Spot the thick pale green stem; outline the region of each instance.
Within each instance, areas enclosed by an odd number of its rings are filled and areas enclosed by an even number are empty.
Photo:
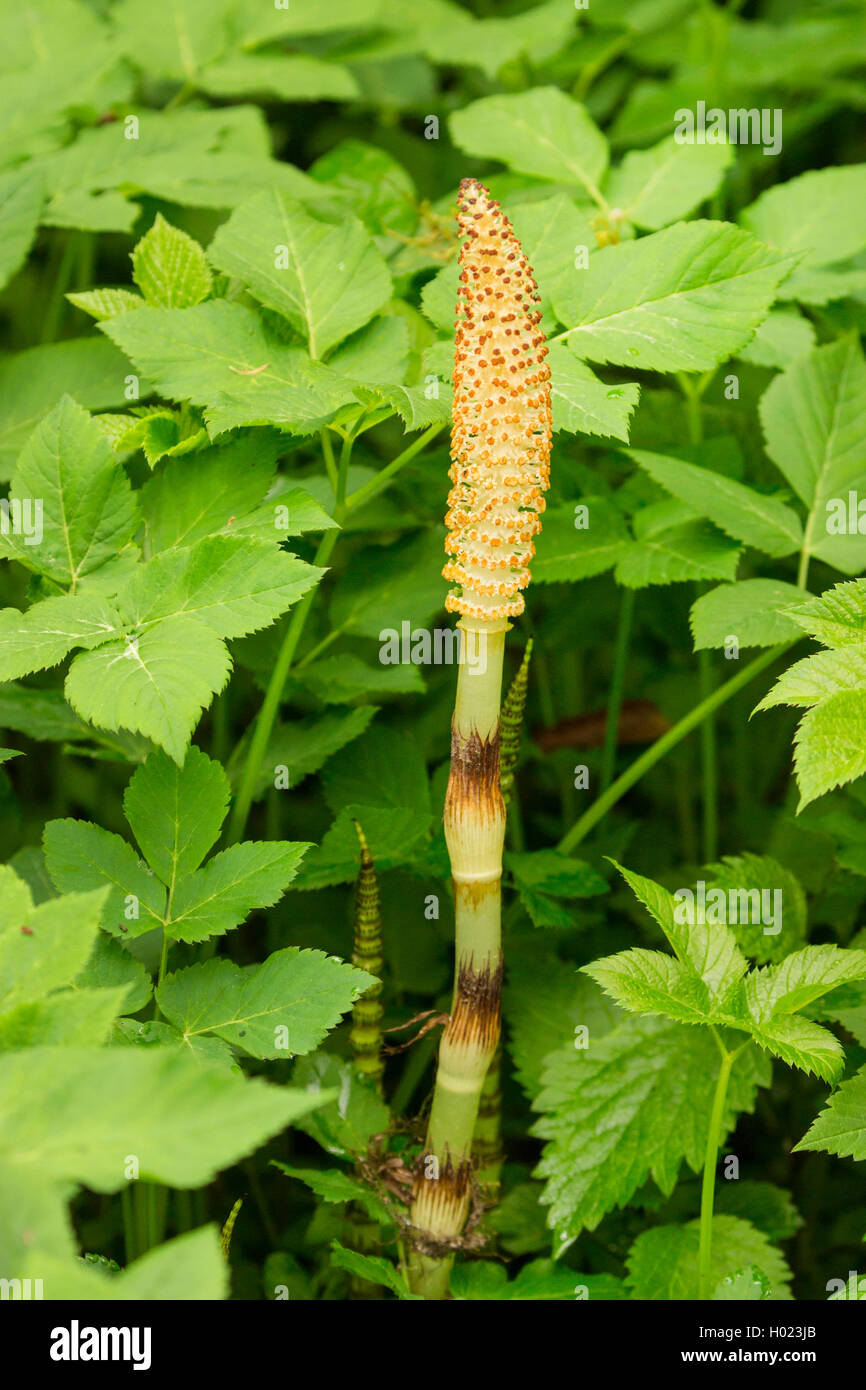
[[[717,1081],[707,1138],[702,1184],[700,1219],[699,1252],[699,1299],[708,1300],[712,1293],[710,1286],[712,1250],[712,1230],[716,1169],[721,1138],[725,1103],[732,1064],[737,1053],[722,1049],[722,1058]]]
[[[472,1197],[472,1142],[484,1079],[498,1043],[502,971],[500,886],[506,811],[500,790],[499,725],[505,622],[488,623],[462,618],[463,648],[452,729],[451,770],[445,808],[444,823],[455,891],[455,982],[451,1014],[440,1045],[438,1068],[424,1154],[420,1161],[410,1219],[418,1234],[409,1262],[409,1278],[414,1291],[434,1300],[446,1296],[453,1249],[465,1223]]]

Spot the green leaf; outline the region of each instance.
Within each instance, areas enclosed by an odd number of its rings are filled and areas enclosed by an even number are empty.
[[[750,342],[737,353],[740,360],[764,367],[784,368],[811,351],[815,345],[815,331],[810,321],[797,310],[789,308],[773,309],[759,326]]]
[[[585,1275],[548,1259],[536,1259],[523,1267],[514,1279],[509,1280],[505,1267],[493,1261],[475,1261],[456,1266],[451,1277],[451,1297],[458,1300],[539,1301],[573,1301],[577,1298],[588,1299],[622,1299],[626,1296],[619,1281],[608,1275]]]
[[[541,4],[521,13],[499,17],[492,14],[481,20],[452,6],[443,7],[440,21],[422,30],[423,49],[433,61],[451,66],[476,66],[482,68],[488,78],[493,79],[504,65],[525,56],[534,67],[554,57],[565,44],[573,28],[573,16],[555,0],[544,0]]]
[[[800,281],[807,285],[811,269],[840,262],[854,255],[866,246],[863,222],[866,211],[866,163],[810,171],[767,190],[741,214],[741,222],[760,239],[785,251],[798,253],[803,258],[783,291],[783,298],[800,298]]]
[[[769,1280],[754,1264],[746,1269],[739,1270],[736,1274],[727,1276],[718,1283],[712,1296],[713,1301],[762,1301],[770,1298],[770,1287]]]
[[[628,1257],[628,1282],[632,1298],[647,1300],[692,1300],[699,1297],[698,1263],[700,1222],[694,1221],[684,1226],[662,1226],[646,1231],[634,1242]],[[763,1234],[748,1223],[731,1216],[718,1215],[713,1218],[710,1275],[710,1283],[715,1289],[724,1280],[746,1267],[757,1266],[769,1283],[769,1299],[787,1301],[791,1299],[789,1284],[792,1276],[784,1257]]]
[[[692,606],[690,618],[695,650],[721,648],[734,637],[740,648],[769,647],[796,639],[801,631],[796,622],[785,610],[807,597],[808,591],[786,582],[773,579],[756,578],[720,586],[699,597]]]
[[[38,1047],[0,1057],[0,1112],[3,1118],[2,1158],[16,1167],[36,1168],[44,1178],[80,1183],[100,1192],[118,1192],[127,1182],[128,1155],[136,1155],[141,1177],[177,1187],[199,1187],[328,1096],[241,1078],[215,1067],[203,1067],[195,1059],[167,1049],[93,1049]],[[42,1099],[36,1108],[28,1098],[34,1087]]]
[[[589,864],[563,856],[552,850],[542,850],[529,853],[506,853],[505,866],[513,876],[520,900],[535,926],[571,926],[577,913],[561,907],[552,899],[573,899],[597,895],[607,891],[607,883]]]
[[[85,1267],[80,1262],[64,1261],[38,1250],[31,1255],[28,1267],[36,1277],[42,1278],[45,1299],[61,1301],[128,1301],[137,1303],[155,1301],[193,1301],[220,1300],[228,1297],[229,1287],[228,1267],[221,1251],[217,1225],[210,1225],[176,1237],[153,1249],[118,1273],[112,1274]]]
[[[294,1067],[292,1077],[295,1086],[300,1087],[314,1100],[315,1108],[298,1124],[331,1156],[354,1159],[365,1153],[372,1138],[388,1128],[390,1121],[389,1109],[368,1079],[361,1076],[352,1063],[326,1052],[319,1052],[301,1059]]]
[[[543,1114],[532,1131],[547,1142],[536,1175],[548,1181],[542,1200],[551,1207],[550,1223],[563,1247],[584,1228],[594,1229],[607,1212],[626,1203],[650,1175],[665,1194],[672,1192],[682,1159],[697,1173],[703,1164],[712,1103],[712,1086],[706,1080],[717,1073],[720,1053],[709,1031],[653,1019],[626,1017],[609,1032],[581,1050],[571,1043],[549,1054],[542,1089],[534,1105]],[[769,1068],[755,1048],[745,1048],[733,1064],[723,1123],[725,1134],[733,1127],[736,1113],[753,1110],[757,1086],[769,1083]]]
[[[841,1083],[830,1097],[825,1108],[814,1121],[804,1137],[794,1147],[794,1151],[811,1150],[829,1152],[841,1157],[852,1157],[859,1160],[866,1158],[866,1069],[861,1069]]]
[[[578,356],[637,369],[699,371],[714,367],[744,346],[764,317],[792,263],[737,228],[719,222],[697,221],[675,225],[636,241],[612,246],[590,259],[588,270],[573,278],[556,301],[557,316],[567,325],[565,337]]]
[[[117,598],[124,615],[137,627],[160,626],[167,621],[194,620],[222,638],[238,638],[270,625],[318,581],[323,573],[273,544],[253,538],[215,535],[196,542],[192,547],[167,550],[137,570]]]
[[[346,1270],[353,1275],[389,1289],[400,1299],[406,1301],[422,1301],[421,1296],[411,1293],[403,1276],[391,1262],[381,1257],[364,1255],[344,1247],[334,1239],[331,1244],[331,1264]]]
[[[428,526],[422,533],[410,536],[387,547],[370,546],[360,553],[342,574],[334,590],[330,611],[331,625],[353,634],[382,639],[383,630],[387,629],[399,636],[404,622],[408,622],[411,629],[426,627],[432,617],[442,611],[447,589],[441,577],[443,530],[438,526]]]
[[[135,837],[150,867],[172,891],[180,880],[196,870],[217,839],[227,810],[230,791],[228,780],[221,766],[195,746],[191,745],[181,766],[161,751],[153,752],[132,777],[124,795],[124,812]]]
[[[630,417],[638,402],[640,388],[636,382],[607,386],[564,344],[552,342],[547,363],[550,367],[554,430],[590,434],[628,441]]]
[[[119,836],[87,822],[66,818],[46,823],[43,838],[46,865],[51,878],[58,890],[64,893],[111,889],[102,901],[101,924],[114,936],[134,937],[162,925],[165,913],[165,889],[145,868],[130,845]]]
[[[742,895],[758,891],[781,895],[769,901],[782,905],[773,925],[781,930],[767,932],[759,921],[742,920],[744,914],[738,910],[737,921],[728,921],[728,930],[734,935],[739,949],[758,963],[779,960],[805,941],[807,929],[807,913],[805,896],[802,887],[793,873],[771,857],[745,853],[738,856],[726,856],[719,862],[706,866],[702,872],[711,880],[710,887],[738,894],[738,904],[747,902]]]
[[[97,936],[100,916],[106,896],[106,892],[76,893],[34,907],[28,887],[5,865],[0,868],[0,1009],[5,1011],[18,1005],[40,1000],[55,991],[71,985],[87,962]]]
[[[431,801],[424,754],[409,733],[374,724],[357,740],[345,757],[330,765],[324,776],[325,796],[330,808],[336,813],[351,804],[366,803],[373,806],[411,807],[430,815]]]
[[[36,233],[44,199],[41,181],[28,167],[4,173],[0,178],[0,288],[6,285],[24,262]]]
[[[787,555],[799,549],[802,542],[802,527],[797,513],[777,499],[757,492],[732,478],[679,459],[631,448],[627,454],[664,488],[699,514],[708,518],[729,536],[775,557]]]
[[[425,686],[418,666],[395,666],[369,665],[351,653],[309,664],[295,678],[321,700],[330,704],[347,703],[359,698],[374,695],[385,696],[422,692]],[[2,692],[0,692],[0,713],[2,713]]]
[[[174,546],[188,546],[215,533],[229,529],[235,535],[260,507],[272,482],[275,464],[281,448],[280,436],[275,432],[255,431],[237,438],[220,447],[213,447],[195,455],[194,463],[185,457],[171,459],[146,482],[139,495],[151,556]],[[276,540],[277,530],[272,524],[271,536]]]
[[[238,278],[258,301],[285,317],[307,342],[311,356],[316,360],[366,322],[391,296],[389,272],[360,221],[345,217],[336,226],[309,215],[302,206],[275,192],[259,195],[240,206],[217,232],[208,254],[215,267]]]
[[[152,995],[151,977],[143,963],[131,955],[119,941],[99,932],[87,963],[75,978],[74,985],[80,990],[109,989],[122,986],[124,992],[120,1012],[127,1014],[137,1013],[148,1002]]]
[[[169,975],[157,991],[157,1002],[164,1016],[182,1032],[184,1041],[203,1033],[212,1034],[258,1058],[285,1058],[313,1051],[352,1005],[374,981],[370,975],[318,952],[290,947],[271,953],[261,965],[241,967],[228,960],[213,959]]]
[[[866,490],[866,464],[863,457],[863,419],[866,408],[866,365],[858,339],[852,335],[821,347],[792,365],[772,382],[760,401],[760,415],[768,453],[809,510],[804,546],[807,552],[850,574],[862,570],[866,564],[866,540],[856,525],[853,535],[847,523],[848,493]]]
[[[266,423],[301,434],[320,428],[340,406],[353,399],[350,387],[335,373],[311,359],[306,350],[288,346],[267,333],[259,317],[244,305],[217,300],[184,309],[164,309],[146,306],[99,325],[168,399],[191,402],[202,407],[210,430],[216,434],[241,426]]]
[[[532,575],[535,582],[564,582],[590,578],[608,569],[627,553],[632,544],[623,515],[613,502],[606,498],[584,497],[579,505],[554,507],[545,513],[542,530],[536,541],[537,554],[532,566]]]
[[[78,339],[32,348],[5,357],[0,364],[0,476],[8,478],[15,459],[38,423],[67,394],[82,406],[95,410],[124,406],[129,363],[113,344],[95,337]]]
[[[94,647],[108,641],[118,633],[120,620],[115,610],[102,598],[83,595],[46,598],[23,613],[14,608],[0,609],[0,636],[3,640],[0,655],[0,680],[8,681],[57,664],[75,647]]]
[[[739,546],[706,521],[689,521],[671,525],[664,503],[658,508],[651,506],[638,513],[635,522],[636,540],[620,555],[614,575],[618,583],[630,588],[637,588],[683,582],[690,580],[734,579],[739,556]]]
[[[168,308],[183,308],[195,305],[208,298],[212,290],[212,278],[204,252],[198,243],[186,233],[172,226],[157,212],[153,225],[137,244],[132,256],[134,279],[148,304]]]
[[[304,1182],[323,1201],[330,1204],[358,1203],[372,1219],[384,1224],[392,1221],[392,1217],[385,1206],[378,1199],[368,1185],[340,1169],[297,1168],[274,1160],[274,1166],[289,1177]]]
[[[181,880],[173,896],[171,909],[172,917],[167,929],[173,938],[186,941],[200,941],[223,933],[240,924],[252,910],[273,906],[294,878],[301,860],[309,846],[302,842],[248,842],[234,845],[211,858],[204,866]]]
[[[539,178],[579,183],[593,196],[607,165],[608,153],[606,140],[583,106],[555,87],[535,87],[523,93],[485,97],[452,114],[449,121],[451,136],[458,148],[477,157],[498,159],[517,171]]]
[[[122,288],[102,288],[67,294],[66,298],[75,306],[97,321],[110,318],[142,306],[144,302],[140,295]]]
[[[200,77],[201,89],[223,99],[251,94],[275,98],[284,101],[350,100],[360,96],[360,89],[349,69],[336,63],[301,54],[257,54],[237,53],[207,65]]]
[[[128,58],[151,75],[193,82],[205,63],[221,54],[231,43],[232,0],[216,0],[212,5],[204,0],[156,0],[150,9],[137,0],[121,0],[111,13],[118,40]]]
[[[231,662],[224,644],[212,630],[197,618],[182,616],[159,621],[139,635],[105,643],[96,650],[76,657],[71,666],[65,684],[65,696],[80,715],[102,728],[138,731],[166,750],[176,762],[181,763],[198,720],[213,695],[222,689],[228,678]]]
[[[0,1014],[0,1051],[19,1050],[37,1045],[98,1046],[106,1042],[116,1017],[121,1012],[126,991],[121,987],[105,989],[74,989],[54,992],[50,997],[33,1002],[20,1004]]]
[[[254,793],[256,800],[276,785],[277,776],[284,770],[288,788],[295,789],[308,776],[323,767],[332,756],[362,734],[378,710],[375,705],[363,705],[342,713],[332,713],[319,717],[294,721],[289,724],[276,724],[264,755]],[[236,781],[240,774],[241,762],[239,757],[232,765],[232,774]],[[241,745],[241,751],[245,754],[247,745]]]
[[[26,498],[38,500],[40,529],[30,534],[0,534],[0,553],[60,583],[74,588],[83,576],[99,568],[130,540],[138,525],[138,505],[125,474],[118,466],[98,424],[67,395],[38,427],[23,450],[13,477],[10,498],[19,501],[26,521]]]
[[[360,862],[357,832],[353,823],[356,819],[362,826],[377,868],[380,872],[410,860],[430,826],[431,812],[415,807],[385,807],[374,805],[359,804],[344,807],[318,847],[313,848],[307,856],[296,883],[298,890],[308,890],[352,881],[357,877]]]
[[[732,146],[725,144],[701,145],[678,142],[674,137],[668,136],[648,150],[633,150],[627,153],[620,166],[610,176],[605,195],[610,206],[620,211],[627,221],[638,227],[656,230],[686,217],[717,191],[733,158]]]
[[[836,648],[855,647],[866,641],[866,587],[861,580],[837,584],[830,590],[790,609],[787,613],[793,623],[827,647]]]

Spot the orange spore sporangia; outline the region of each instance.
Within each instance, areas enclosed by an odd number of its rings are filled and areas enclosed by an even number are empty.
[[[448,499],[445,578],[459,586],[448,593],[446,609],[477,619],[499,620],[519,615],[525,606],[522,591],[531,580],[528,565],[534,553],[533,536],[539,532],[549,474],[552,427],[550,379],[537,287],[530,266],[510,223],[486,188],[472,178],[461,181],[458,199],[458,229],[462,238],[453,377],[454,390],[450,477],[453,485]]]

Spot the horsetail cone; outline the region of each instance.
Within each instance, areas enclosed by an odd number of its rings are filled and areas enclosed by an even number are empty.
[[[451,488],[448,504],[445,577],[455,585],[445,601],[448,610],[458,613],[463,643],[452,729],[450,774],[443,817],[455,891],[456,949],[453,1003],[442,1041],[425,1149],[417,1165],[411,1223],[415,1229],[410,1278],[415,1290],[435,1299],[446,1295],[450,1263],[472,1203],[472,1140],[484,1078],[499,1041],[502,973],[500,890],[506,812],[500,785],[500,711],[504,641],[510,618],[521,614],[549,476],[551,433],[550,379],[535,280],[510,223],[484,186],[468,178],[459,186],[459,229],[462,237],[455,348]]]

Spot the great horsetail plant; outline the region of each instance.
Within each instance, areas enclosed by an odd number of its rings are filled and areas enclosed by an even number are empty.
[[[429,1299],[447,1294],[450,1267],[473,1201],[472,1143],[483,1085],[498,1044],[503,967],[500,905],[505,806],[500,785],[500,706],[504,645],[510,619],[522,613],[549,475],[552,428],[550,378],[536,282],[513,228],[485,187],[469,178],[459,186],[458,221],[462,241],[456,327],[449,508],[444,577],[454,582],[445,607],[459,614],[462,647],[452,728],[450,772],[443,819],[455,896],[455,979],[451,1012],[442,1040],[425,1148],[417,1167],[411,1217],[414,1239],[410,1261],[410,1284]]]
[[[360,843],[360,868],[356,889],[352,964],[377,978],[377,983],[371,986],[355,1004],[352,1011],[352,1023],[349,1039],[357,1070],[371,1079],[381,1095],[384,1066],[382,1051],[382,1019],[384,1011],[381,999],[382,991],[383,946],[380,892],[374,864],[362,827],[356,820],[355,825]]]

